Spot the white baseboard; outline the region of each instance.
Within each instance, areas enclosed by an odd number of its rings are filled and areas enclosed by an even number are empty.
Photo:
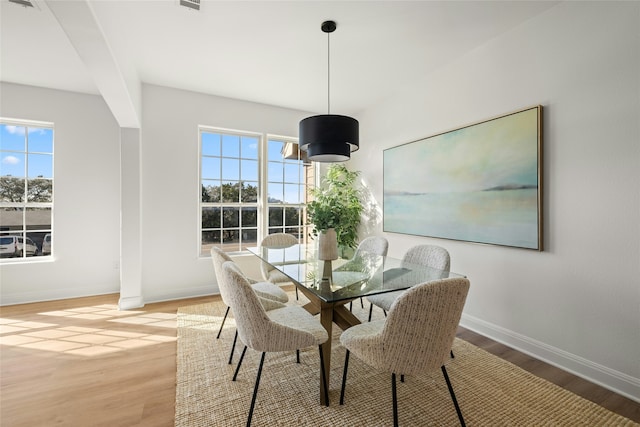
[[[540,360],[592,382],[630,399],[640,403],[640,379],[634,377],[588,360],[560,349],[469,315],[463,314],[460,324],[461,326],[499,342]]]
[[[52,288],[44,291],[22,292],[8,295],[4,293],[0,293],[0,306],[6,306],[29,303],[61,300],[66,299],[87,297],[99,295],[114,294],[120,293],[120,288],[110,285],[99,287],[67,288],[66,289]],[[219,293],[218,289],[213,285],[207,285],[185,288],[175,291],[156,293],[150,295],[126,297],[120,297],[118,303],[119,310],[128,310],[142,307],[146,304],[214,295]]]
[[[120,292],[120,288],[112,285],[106,285],[104,286],[87,286],[75,288],[61,288],[51,287],[50,289],[15,293],[10,294],[0,293],[0,306],[6,306],[20,304],[32,303],[85,297],[118,293]]]

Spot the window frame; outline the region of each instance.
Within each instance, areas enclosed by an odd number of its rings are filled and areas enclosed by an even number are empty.
[[[55,124],[51,122],[0,117],[0,127],[13,126],[25,128],[24,143],[24,150],[19,150],[2,147],[1,154],[14,153],[20,153],[24,158],[24,175],[25,183],[23,200],[16,202],[0,201],[0,210],[7,208],[19,208],[22,212],[22,228],[18,230],[4,230],[0,223],[0,236],[19,236],[25,242],[29,239],[34,242],[37,248],[37,256],[26,256],[26,252],[20,257],[0,258],[0,263],[30,263],[53,259],[54,253],[54,224],[55,190]],[[29,201],[29,181],[34,179],[43,179],[51,181],[51,194],[50,201],[44,202]],[[29,176],[29,164],[31,155],[39,156],[46,155],[51,157],[51,178],[39,176],[34,178]],[[29,145],[30,129],[43,129],[51,132],[51,152],[31,150]],[[30,229],[29,218],[29,212],[38,209],[48,209],[50,213],[50,223],[48,229],[44,223],[44,227]],[[45,235],[50,235],[50,250],[47,255],[43,255],[43,247]],[[36,235],[42,235],[40,240]]]
[[[269,219],[268,210],[270,206],[268,199],[268,146],[270,140],[274,140],[298,144],[297,138],[272,134],[230,129],[203,125],[198,125],[198,132],[198,194],[197,233],[197,258],[207,258],[211,256],[203,246],[203,233],[209,230],[203,226],[203,213],[206,207],[210,208],[229,206],[240,208],[240,217],[243,208],[256,208],[257,212],[256,242],[244,245],[241,233],[236,250],[224,250],[230,254],[234,254],[246,252],[243,246],[257,246],[269,232],[268,223]],[[210,157],[203,153],[203,133],[212,133],[221,135],[220,160],[225,158],[222,154],[222,137],[226,135],[251,138],[256,138],[258,142],[257,159],[258,165],[257,202],[225,202],[221,199],[219,202],[203,201],[203,194],[205,178],[203,176],[203,158]],[[306,209],[302,208],[297,227],[301,227],[300,223],[306,223]],[[284,203],[276,206],[291,207],[305,205],[303,199],[300,204]],[[221,216],[219,227],[210,227],[211,231],[224,230],[224,224]],[[307,238],[307,231],[311,229],[306,225],[302,229],[301,241]],[[317,165],[313,164],[315,170],[313,183],[305,185],[316,186]],[[220,169],[220,185],[224,185],[223,173]],[[238,230],[242,231],[242,218],[238,219]],[[221,235],[220,243],[211,243],[215,245],[221,245],[225,237]],[[239,153],[239,162],[243,160],[242,153]],[[286,227],[283,222],[282,230]],[[254,229],[250,226],[249,231]]]
[[[275,232],[287,232],[287,228],[298,228],[299,239],[305,242],[308,237],[311,227],[306,221],[306,199],[300,191],[298,203],[290,202],[284,200],[280,203],[273,203],[268,201],[268,185],[275,181],[270,181],[268,176],[265,175],[264,183],[266,184],[266,189],[263,201],[265,208],[263,211],[263,227],[264,233],[263,237],[271,233],[276,227],[281,229]],[[269,147],[268,146],[271,141],[298,145],[298,138],[284,136],[272,134],[266,134],[264,159],[262,164],[265,165],[267,175],[270,163],[275,161],[269,159],[267,151]],[[303,163],[299,172],[302,180],[295,184],[286,180],[286,173],[283,167],[283,186],[290,185],[297,185],[300,187],[316,187],[315,179],[317,176],[317,165],[314,165],[314,183],[307,183],[303,176],[305,172],[304,163]],[[282,207],[283,211],[282,226],[269,226],[269,209],[272,207]],[[297,225],[286,225],[286,209],[300,209]],[[284,165],[293,163],[282,161]]]

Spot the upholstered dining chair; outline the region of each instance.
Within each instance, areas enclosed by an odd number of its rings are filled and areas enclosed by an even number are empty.
[[[293,235],[285,233],[275,233],[267,236],[263,239],[260,246],[262,247],[277,248],[284,248],[292,246],[299,243],[298,239]],[[261,262],[261,272],[264,280],[273,283],[284,283],[291,282],[291,279],[271,265],[265,262]],[[296,299],[299,299],[298,290],[296,286]]]
[[[360,255],[361,257],[363,253],[373,253],[382,256],[386,256],[388,251],[388,240],[381,236],[371,236],[362,240],[359,244],[354,253],[352,260],[357,260]],[[360,297],[361,307],[364,308],[363,299]],[[352,303],[350,303],[350,311],[352,307]]]
[[[446,249],[435,245],[419,245],[411,248],[406,252],[402,260],[402,263],[422,265],[446,271],[450,271],[450,255]],[[375,305],[383,309],[385,315],[395,301],[405,290],[373,295],[366,298],[370,301],[369,313],[369,321],[371,320],[373,307]]]
[[[222,274],[222,265],[226,262],[233,262],[231,258],[221,249],[213,246],[210,252],[216,278],[223,303],[227,306],[226,311],[216,338],[219,339],[221,333],[230,310],[228,291],[229,287]],[[269,301],[274,301],[280,303],[284,303],[288,302],[288,295],[278,285],[268,282],[258,282],[254,280],[247,279],[250,283],[257,296],[261,298],[263,305],[270,309]],[[232,364],[233,356],[238,335],[236,331],[228,363]]]
[[[393,302],[387,318],[353,326],[342,333],[340,340],[346,350],[340,401],[340,405],[344,403],[349,357],[350,353],[374,368],[392,373],[392,399],[394,426],[398,427],[398,415],[396,383],[396,375],[418,375],[436,370],[440,368],[444,377],[461,425],[466,426],[445,366],[461,316],[468,292],[470,283],[467,278],[450,278],[421,284],[408,289]]]
[[[250,426],[255,404],[266,353],[296,350],[312,346],[318,346],[320,357],[321,376],[324,388],[326,405],[329,405],[328,391],[322,351],[322,345],[329,338],[327,332],[318,319],[301,307],[296,305],[285,305],[267,312],[261,304],[251,286],[237,266],[232,262],[225,262],[222,268],[224,279],[230,285],[229,302],[233,310],[240,339],[247,347],[262,352],[246,426]],[[244,356],[244,350],[235,373],[236,374]]]
[[[387,239],[381,236],[371,236],[362,240],[359,244],[355,251],[353,258],[355,258],[363,252],[367,252],[372,253],[383,256],[387,256],[388,248],[389,244]]]

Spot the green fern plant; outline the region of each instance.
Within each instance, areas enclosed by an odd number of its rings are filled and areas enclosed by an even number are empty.
[[[350,171],[342,164],[333,164],[327,170],[326,174],[321,183],[320,187],[313,189],[311,193],[314,199],[307,204],[307,215],[310,223],[314,224],[313,235],[331,228],[336,230],[338,245],[347,248],[356,248],[358,241],[357,231],[363,209],[360,191],[355,184],[360,172]]]

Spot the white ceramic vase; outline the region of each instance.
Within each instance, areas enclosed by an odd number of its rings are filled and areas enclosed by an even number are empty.
[[[332,228],[322,231],[318,234],[318,260],[334,260],[338,259],[338,254],[337,235],[335,229]]]

